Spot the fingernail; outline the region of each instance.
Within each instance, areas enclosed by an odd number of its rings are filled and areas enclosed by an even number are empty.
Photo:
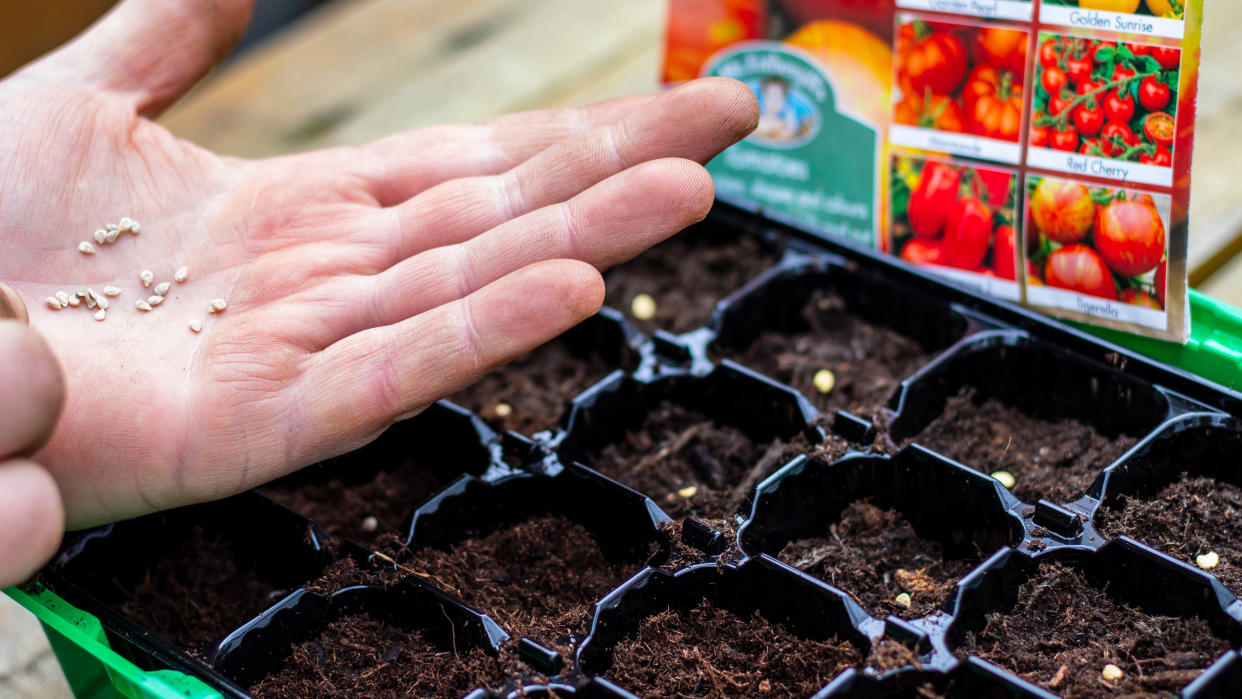
[[[0,282],[0,319],[14,319],[25,324],[29,324],[29,318],[25,304],[15,290]]]

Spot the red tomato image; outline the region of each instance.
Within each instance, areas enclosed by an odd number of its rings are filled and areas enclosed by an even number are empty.
[[[1167,260],[1163,260],[1160,264],[1158,268],[1154,279],[1155,291],[1162,308],[1165,304],[1166,292],[1167,264]]]
[[[1059,243],[1074,243],[1082,240],[1096,222],[1096,206],[1086,186],[1061,180],[1045,179],[1039,183],[1031,197],[1030,206],[1032,218],[1039,230],[1048,238]]]
[[[909,204],[908,220],[916,236],[923,238],[935,238],[940,236],[949,213],[957,198],[961,182],[961,173],[956,169],[940,163],[932,162],[927,164],[922,173],[917,189],[912,193]]]
[[[1154,270],[1163,258],[1165,250],[1165,227],[1155,208],[1144,203],[1135,201],[1114,201],[1100,210],[1094,238],[1094,246],[1110,269],[1122,276],[1135,277]]]
[[[1080,244],[1073,244],[1059,248],[1049,256],[1044,269],[1044,281],[1049,286],[1115,301],[1119,299],[1114,279],[1103,259],[1090,247]]]
[[[1028,41],[1026,32],[994,26],[987,26],[979,30],[975,37],[976,62],[991,64],[1003,70],[1012,72],[1020,85],[1025,73]]]
[[[947,217],[942,240],[945,246],[947,264],[963,269],[974,270],[979,268],[987,254],[993,231],[993,214],[986,204],[974,197],[966,197],[955,202]]]
[[[1012,226],[1002,225],[996,228],[994,232],[993,255],[993,271],[997,277],[1010,280],[1016,282],[1016,265],[1015,261],[1016,241],[1016,232]]]
[[[945,247],[942,241],[912,238],[903,246],[900,256],[905,261],[919,265],[946,265]]]
[[[965,46],[957,36],[944,32],[933,32],[912,45],[901,58],[901,84],[908,94],[921,95],[928,93],[943,95],[954,92],[966,75],[968,64]]]

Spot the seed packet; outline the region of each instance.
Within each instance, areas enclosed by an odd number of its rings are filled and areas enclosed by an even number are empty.
[[[1188,209],[1203,0],[672,0],[663,74],[666,85],[705,75],[732,76],[751,87],[761,105],[757,131],[708,164],[720,198],[845,244],[878,249],[982,293],[1029,305],[1056,316],[1183,343],[1189,335],[1187,275]]]

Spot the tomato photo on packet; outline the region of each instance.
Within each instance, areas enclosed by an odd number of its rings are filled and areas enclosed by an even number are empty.
[[[1156,310],[1164,310],[1165,272],[1167,266],[1169,196],[1097,186],[1053,177],[1029,177],[1026,189],[1026,212],[1029,260],[1043,283],[1050,287]]]
[[[890,204],[892,251],[902,259],[916,265],[946,267],[1011,281],[1016,280],[1018,234],[1016,227],[1017,175],[1011,171],[898,155],[891,162]]]
[[[979,26],[902,17],[897,32],[893,120],[895,124],[950,133],[957,133],[1014,143],[1021,139],[1029,32],[1004,26]]]
[[[1179,48],[1134,43],[1116,42],[1069,35],[1041,34],[1038,43],[1029,138],[1029,146],[1171,169],[1173,163],[1181,56]]]
[[[1043,6],[1054,5],[1090,10],[1142,15],[1179,20],[1184,19],[1185,9],[1184,0],[1043,0]]]

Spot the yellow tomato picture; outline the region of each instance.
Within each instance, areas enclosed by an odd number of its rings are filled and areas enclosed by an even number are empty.
[[[1147,8],[1153,15],[1166,18],[1182,19],[1184,14],[1184,4],[1175,0],[1144,0]]]
[[[1135,13],[1139,6],[1141,0],[1079,0],[1079,5],[1082,9],[1108,11],[1122,13]]]

